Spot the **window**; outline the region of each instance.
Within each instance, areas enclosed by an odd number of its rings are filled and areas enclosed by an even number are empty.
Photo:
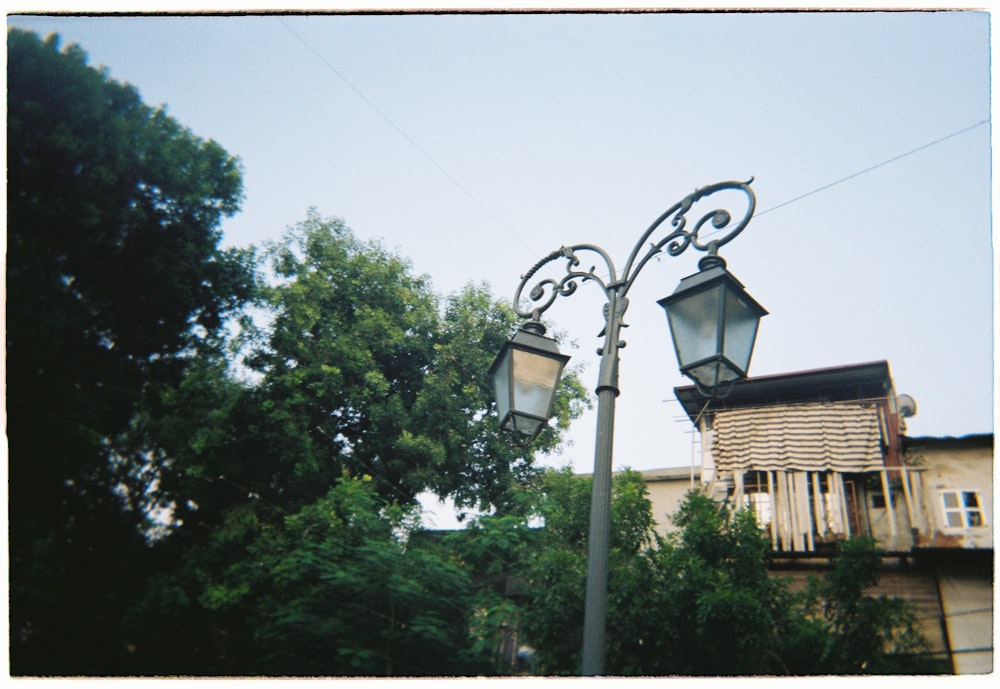
[[[886,509],[886,504],[885,495],[882,493],[871,493],[871,502],[872,508],[881,509]],[[891,496],[891,504],[894,509],[896,505],[896,496],[893,492]]]
[[[940,492],[945,520],[945,527],[950,528],[958,528],[981,527],[985,525],[984,513],[978,492],[972,491],[947,490]]]

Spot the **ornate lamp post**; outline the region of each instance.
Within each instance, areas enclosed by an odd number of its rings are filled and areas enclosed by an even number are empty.
[[[569,357],[559,353],[554,341],[546,337],[539,317],[559,297],[574,294],[580,282],[595,282],[604,290],[607,300],[604,310],[605,325],[599,336],[603,336],[597,393],[598,405],[582,659],[582,675],[604,675],[612,462],[615,403],[618,393],[619,350],[626,344],[619,338],[630,290],[642,267],[662,252],[675,257],[691,246],[708,253],[699,263],[699,272],[683,279],[675,292],[659,301],[666,311],[681,372],[694,380],[700,392],[710,399],[725,396],[747,372],[760,318],[768,313],[744,291],[741,283],[728,272],[717,250],[737,236],[749,222],[756,206],[749,182],[722,182],[700,188],[664,212],[639,238],[620,274],[609,255],[598,246],[584,243],[560,248],[539,261],[522,278],[514,297],[514,309],[526,321],[500,353],[491,368],[502,428],[513,430],[520,441],[529,442],[541,431],[551,414],[553,397],[561,371]],[[748,207],[740,220],[733,224],[730,212],[720,209],[708,211],[688,230],[687,212],[700,200],[724,189],[744,192]],[[543,266],[561,258],[566,260],[564,277],[539,279],[528,293],[533,306],[522,308],[523,291]],[[579,254],[592,251],[604,261],[604,270],[599,274],[594,267],[583,271]],[[698,234],[710,220],[712,229],[725,235],[703,243]],[[667,233],[663,238],[650,241],[657,229]]]

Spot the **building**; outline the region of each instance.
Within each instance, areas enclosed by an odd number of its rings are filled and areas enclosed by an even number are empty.
[[[993,564],[993,434],[953,438],[909,438],[904,421],[916,412],[916,402],[894,390],[887,361],[878,362],[748,379],[737,384],[725,399],[707,402],[693,386],[676,388],[677,398],[700,433],[702,450],[699,467],[644,471],[655,516],[663,533],[671,528],[669,519],[690,487],[700,485],[717,500],[754,509],[772,544],[772,570],[804,583],[808,574],[823,570],[838,541],[860,534],[871,535],[887,553],[877,592],[907,598],[916,605],[934,652],[948,658],[956,674],[992,672]]]

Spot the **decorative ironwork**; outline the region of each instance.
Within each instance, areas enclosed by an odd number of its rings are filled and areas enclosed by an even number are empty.
[[[752,178],[746,182],[726,181],[699,188],[661,214],[638,239],[620,276],[606,251],[592,243],[564,246],[542,258],[523,275],[515,293],[513,304],[516,314],[530,322],[539,322],[541,316],[559,297],[572,295],[581,283],[591,281],[601,286],[611,301],[613,291],[618,301],[612,315],[606,307],[605,318],[610,325],[609,317],[620,321],[627,306],[626,296],[639,273],[650,260],[664,252],[671,256],[678,256],[690,247],[706,253],[714,260],[721,261],[717,251],[741,233],[753,216],[756,200],[750,185]],[[700,201],[718,192],[727,190],[741,191],[747,198],[747,207],[737,222],[733,223],[733,216],[728,210],[719,208],[703,213],[689,230],[688,212]],[[527,290],[528,307],[523,306],[527,286],[543,267],[561,258],[566,260],[566,274],[559,278],[544,277]],[[605,272],[598,273],[596,264],[585,270],[579,253],[593,252],[603,261]],[[709,222],[713,235],[725,231],[723,236],[705,240],[699,235]],[[669,230],[666,235],[655,241],[650,240],[658,230]],[[611,329],[606,326],[598,336],[607,335]]]

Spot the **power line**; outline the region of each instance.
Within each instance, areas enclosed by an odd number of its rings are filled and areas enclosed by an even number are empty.
[[[498,225],[507,232],[534,256],[536,252],[523,239],[507,226],[481,201],[466,188],[384,112],[303,37],[279,16],[275,18],[319,60],[408,143],[426,159]],[[849,175],[762,211],[755,213],[755,218],[791,204],[919,152],[965,133],[990,122],[988,118],[978,122]]]
[[[303,37],[278,16],[277,20],[316,57],[326,67],[376,113],[409,144],[427,160],[457,188],[475,204],[499,226],[508,233],[534,256],[537,252],[487,208],[485,204],[477,198],[385,113]]]
[[[813,190],[772,207],[754,214],[755,218],[770,212],[791,204],[882,167],[929,148],[989,123],[991,119],[985,119],[905,152]],[[662,255],[656,257],[656,263],[662,267],[670,277],[673,277],[671,270],[661,261]],[[715,229],[705,235],[702,239],[706,239],[712,235],[727,231],[728,227]]]
[[[845,182],[884,166],[958,136],[990,122],[988,118],[930,142],[912,149],[828,184],[755,214],[755,216],[763,215]]]

